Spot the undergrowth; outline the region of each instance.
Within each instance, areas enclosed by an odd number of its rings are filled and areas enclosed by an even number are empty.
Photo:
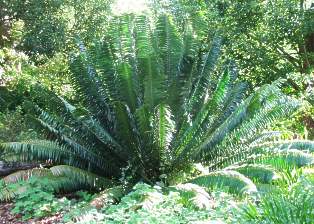
[[[34,219],[53,215],[58,212],[63,215],[62,223],[97,223],[112,224],[125,223],[129,224],[162,223],[172,224],[183,223],[192,223],[196,224],[205,223],[217,224],[222,223],[239,223],[284,224],[288,223],[301,224],[313,223],[314,217],[314,173],[312,168],[297,168],[280,172],[283,178],[276,180],[270,184],[256,183],[260,192],[255,195],[236,196],[226,192],[224,188],[215,188],[208,193],[202,188],[193,184],[182,184],[170,187],[151,186],[144,183],[139,183],[117,203],[97,210],[89,203],[97,196],[84,191],[74,192],[75,198],[58,198],[53,193],[53,189],[48,185],[49,180],[45,178],[31,178],[27,181],[22,181],[4,187],[14,191],[17,196],[14,201],[13,214],[21,214],[23,220]]]

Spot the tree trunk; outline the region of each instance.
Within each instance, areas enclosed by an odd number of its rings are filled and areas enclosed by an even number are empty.
[[[3,161],[0,161],[0,177],[2,177],[8,175],[17,171],[20,170],[32,169],[33,168],[38,167],[38,164],[34,163],[18,162],[12,162],[8,163]]]
[[[305,37],[304,44],[305,45],[301,46],[299,51],[303,59],[302,73],[306,72],[309,68],[314,66],[314,61],[313,57],[314,53],[314,33],[310,33]]]
[[[310,135],[308,136],[309,138],[310,139],[314,138],[314,122],[313,118],[309,115],[304,115],[303,118],[304,126],[305,124],[306,128],[309,132],[308,134]]]

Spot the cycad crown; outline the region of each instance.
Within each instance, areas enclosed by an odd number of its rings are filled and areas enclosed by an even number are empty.
[[[212,170],[230,165],[243,160],[260,148],[261,144],[277,135],[276,132],[262,133],[272,122],[292,113],[299,105],[297,101],[282,94],[279,89],[280,82],[263,86],[250,96],[245,97],[246,85],[236,81],[236,68],[232,62],[220,63],[219,70],[215,68],[221,47],[221,39],[217,34],[210,44],[210,50],[204,54],[190,26],[186,26],[182,34],[178,31],[172,18],[167,15],[160,16],[155,22],[144,16],[128,15],[114,19],[104,39],[86,47],[79,42],[79,52],[71,57],[70,66],[72,73],[72,83],[76,93],[76,104],[72,105],[69,101],[60,97],[52,97],[52,101],[58,108],[58,117],[36,106],[37,114],[31,118],[46,131],[47,140],[18,143],[3,143],[3,149],[14,151],[23,160],[49,160],[56,164],[64,164],[84,169],[110,179],[118,181],[127,179],[133,181],[143,180],[152,183],[181,170],[194,163],[202,163],[210,166]],[[67,166],[58,166],[52,173],[69,174],[71,168]],[[78,169],[73,169],[72,173],[78,174]],[[221,71],[219,76],[216,71]],[[81,176],[85,174],[82,170]]]

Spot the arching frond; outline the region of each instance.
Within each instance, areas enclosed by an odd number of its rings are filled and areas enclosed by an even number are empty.
[[[161,164],[162,167],[171,165],[170,164],[172,159],[172,153],[170,149],[170,144],[172,140],[174,134],[175,124],[173,120],[171,112],[168,105],[162,104],[161,104],[156,107],[153,119],[153,140],[157,147],[156,147],[159,152],[160,156]]]
[[[212,43],[211,50],[205,55],[200,67],[200,70],[198,70],[199,74],[197,74],[197,77],[196,82],[187,102],[185,106],[186,114],[191,114],[193,110],[203,104],[204,99],[207,92],[210,86],[212,78],[213,78],[213,72],[220,53],[221,43],[221,39],[220,37],[216,37],[213,41]]]
[[[107,130],[102,127],[100,123],[88,114],[86,113],[80,113],[79,110],[64,99],[60,97],[60,98],[64,104],[66,109],[70,112],[74,119],[75,119],[80,123],[101,142],[106,145],[110,148],[113,149],[113,153],[116,152],[119,157],[119,153],[122,153],[123,148],[122,147],[110,134]]]
[[[63,191],[68,191],[68,192],[80,189],[95,189],[99,190],[112,187],[116,183],[113,181],[96,175],[84,170],[78,168],[65,165],[61,165],[57,166],[54,166],[49,169],[45,168],[36,168],[28,170],[20,171],[14,173],[9,175],[2,179],[0,189],[0,201],[7,201],[12,199],[22,191],[23,191],[23,185],[12,188],[13,187],[6,187],[7,184],[17,183],[21,181],[28,181],[31,177],[48,178],[49,182],[49,187],[56,192]]]
[[[188,182],[193,183],[209,189],[217,187],[220,188],[227,188],[227,190],[233,193],[239,194],[248,193],[252,193],[257,191],[255,184],[249,179],[247,178],[243,175],[235,171],[227,170],[229,171],[219,171],[213,172],[207,175],[196,177]]]
[[[81,184],[84,186],[89,186],[93,188],[107,188],[112,186],[113,185],[113,181],[107,179],[91,173],[87,171],[78,168],[65,165],[60,165],[58,166],[54,166],[50,168],[50,170],[54,176],[64,176],[70,178],[79,184]]]
[[[218,82],[216,88],[213,92],[212,95],[196,114],[195,118],[192,122],[192,125],[184,130],[182,134],[178,136],[178,140],[180,143],[177,149],[176,148],[176,153],[181,154],[180,157],[186,155],[189,150],[194,147],[197,142],[203,138],[201,137],[206,135],[209,131],[208,129],[212,127],[219,116],[221,111],[224,107],[224,101],[226,101],[226,97],[229,91],[232,77],[232,73],[228,68],[226,70]],[[193,141],[194,136],[198,136],[198,138]]]
[[[273,122],[290,114],[300,106],[298,102],[288,98],[277,98],[275,101],[273,100],[268,103],[266,98],[264,104],[260,109],[255,108],[256,114],[254,115],[250,114],[251,118],[247,118],[236,126],[239,126],[231,132],[225,139],[222,137],[226,136],[224,128],[229,128],[229,119],[217,130],[210,136],[210,138],[203,143],[200,148],[204,150],[203,155],[208,153],[209,157],[207,160],[211,160],[213,163],[213,157],[216,157],[217,161],[216,163],[221,165],[227,161],[226,158],[228,156],[231,162],[232,163],[245,157],[251,153],[250,147],[252,143],[256,138],[256,136],[264,129],[271,125]],[[252,100],[250,104],[255,104]],[[269,96],[273,98],[276,96]],[[248,114],[248,111],[244,112]]]
[[[155,50],[157,51],[157,55],[162,59],[163,67],[162,71],[167,77],[168,83],[169,81],[168,87],[171,87],[172,83],[176,80],[176,76],[179,63],[181,58],[182,46],[182,41],[176,28],[172,20],[172,18],[166,15],[160,15],[157,19],[155,32],[154,35],[155,41],[153,42]]]
[[[314,152],[314,142],[309,140],[300,140],[297,139],[293,140],[282,140],[276,141],[264,142],[260,144],[259,143],[256,147],[274,148],[283,149],[296,149],[303,150],[307,151]]]
[[[265,153],[263,153],[251,160],[259,163],[268,164],[280,169],[287,167],[300,167],[312,165],[314,164],[314,158],[313,154],[305,152],[295,149],[286,149],[282,150],[268,151]]]
[[[67,149],[56,142],[45,140],[36,140],[32,141],[24,142],[19,142],[1,143],[1,147],[5,150],[9,151],[13,151],[18,155],[20,159],[26,161],[37,160],[46,161],[44,160],[49,160],[53,161],[57,163],[74,160],[75,156],[69,152],[68,153]]]
[[[274,180],[280,178],[280,176],[276,170],[270,166],[263,165],[259,164],[248,164],[240,166],[233,168],[228,168],[236,171],[242,174],[251,179],[261,183],[270,183]]]
[[[82,100],[89,110],[93,112],[95,116],[105,122],[112,124],[112,120],[109,118],[112,118],[111,110],[110,101],[106,95],[100,80],[94,66],[90,61],[90,58],[83,43],[79,43],[80,54],[72,57],[70,65],[71,70],[74,75],[71,78],[75,88]]]
[[[199,209],[208,209],[213,207],[215,203],[214,202],[210,196],[205,190],[204,188],[198,185],[189,183],[184,183],[186,184],[179,184],[175,186],[175,189],[179,191],[181,196],[185,199],[188,200],[188,203],[192,203],[193,205]]]
[[[34,169],[18,171],[7,176],[2,179],[5,184],[16,183],[20,181],[27,180],[33,176],[40,177],[50,176],[52,174],[51,171],[51,170],[44,168],[34,168]]]

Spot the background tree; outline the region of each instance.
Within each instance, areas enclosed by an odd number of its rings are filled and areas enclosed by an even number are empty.
[[[10,30],[14,22],[19,21],[23,22],[23,35],[21,41],[16,47],[30,55],[42,54],[51,57],[57,52],[64,52],[71,49],[74,38],[79,36],[81,39],[90,41],[97,36],[106,23],[108,12],[110,8],[110,1],[86,1],[74,0],[52,1],[31,0],[31,1],[14,0],[10,1],[5,0],[0,3],[1,10],[0,14],[1,28],[4,32],[2,36],[9,42],[10,38]],[[2,47],[5,43],[3,38]]]

